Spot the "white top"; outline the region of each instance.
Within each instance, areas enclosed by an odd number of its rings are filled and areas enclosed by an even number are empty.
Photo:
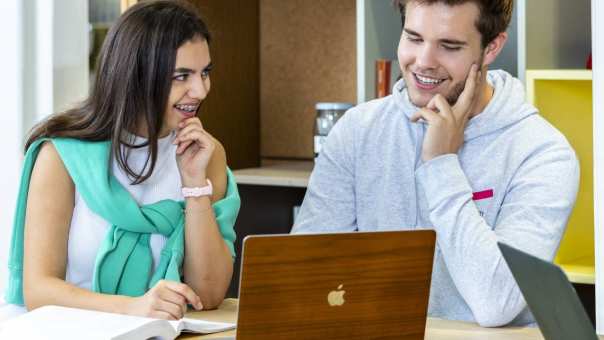
[[[75,205],[69,234],[66,281],[82,288],[91,289],[94,268],[97,252],[108,231],[110,226],[108,222],[90,210],[76,189],[75,196]],[[139,205],[151,204],[164,199],[183,200],[181,192],[181,181],[175,157],[176,145],[171,145],[176,134],[172,133],[158,141],[158,155],[156,164],[152,175],[142,183],[137,185],[131,185],[131,180],[113,157],[112,172],[116,178],[132,196]],[[138,174],[145,164],[148,147],[133,148],[128,159],[128,164]],[[154,269],[159,262],[160,253],[166,241],[166,237],[160,234],[152,234],[150,241],[153,255]],[[146,140],[137,136],[134,144],[140,144]]]
[[[91,290],[95,262],[97,253],[110,227],[110,223],[90,210],[76,189],[75,194],[75,204],[69,233],[66,277],[66,281],[79,287]],[[139,185],[130,185],[131,181],[113,158],[112,172],[116,178],[140,205],[151,204],[164,199],[183,200],[181,189],[181,181],[175,157],[176,145],[171,145],[176,133],[172,133],[158,141],[158,157],[152,176]],[[145,163],[148,147],[131,149],[128,162],[133,170],[139,174]],[[166,241],[166,237],[160,234],[152,234],[150,241],[153,257],[154,269],[159,262],[160,253]],[[4,319],[26,312],[24,307],[12,305],[4,305],[0,304],[0,322]],[[146,140],[137,136],[134,144],[139,144]]]

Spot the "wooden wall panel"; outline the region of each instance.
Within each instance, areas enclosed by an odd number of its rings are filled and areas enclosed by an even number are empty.
[[[291,158],[308,159],[313,158],[313,145],[312,141],[316,102],[333,101],[356,102],[356,0],[260,0],[260,93],[261,157],[274,158]]]
[[[259,5],[258,0],[231,0],[227,1],[205,0],[190,0],[196,6],[209,27],[213,39],[210,45],[210,52],[214,68],[211,74],[211,91],[202,105],[200,117],[206,129],[222,143],[226,149],[229,166],[234,169],[259,166],[260,159],[259,116]]]

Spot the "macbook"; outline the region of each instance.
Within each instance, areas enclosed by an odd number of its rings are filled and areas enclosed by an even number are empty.
[[[262,339],[367,339],[371,338],[390,339],[423,339],[424,335],[435,244],[435,232],[430,229],[409,231],[365,232],[302,235],[262,235],[245,237],[243,248],[237,330],[237,339],[243,340]]]

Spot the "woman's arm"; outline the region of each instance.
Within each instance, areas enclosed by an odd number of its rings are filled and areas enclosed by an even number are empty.
[[[227,182],[226,169],[226,158],[224,149],[218,141],[213,139],[215,147],[206,170],[207,176],[213,184],[214,189],[212,197],[191,197],[186,199],[185,234],[184,280],[201,298],[204,308],[208,309],[217,307],[223,300],[231,280],[233,269],[233,261],[229,250],[219,230],[211,204],[223,198],[225,194]]]
[[[32,172],[28,196],[24,235],[24,299],[28,311],[49,304],[110,312],[167,318],[181,318],[186,300],[199,307],[197,298],[190,288],[183,284],[161,282],[142,297],[136,298],[95,293],[65,282],[69,231],[74,207],[75,188],[71,179],[52,143],[47,142],[42,145]]]

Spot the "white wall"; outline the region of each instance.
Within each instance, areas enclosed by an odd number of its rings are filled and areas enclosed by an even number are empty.
[[[0,145],[2,145],[2,154],[3,164],[0,168],[0,206],[2,210],[0,214],[0,292],[5,287],[7,276],[7,252],[9,244],[14,204],[14,198],[17,188],[19,178],[22,132],[22,106],[23,100],[22,77],[23,70],[22,57],[22,35],[23,13],[22,0],[1,0],[0,5],[0,31],[4,32],[0,37],[0,46],[2,46],[2,53],[0,53],[0,65],[3,65],[3,74],[0,78],[0,103],[2,103],[2,114],[0,114]]]
[[[84,98],[88,92],[88,8],[87,1],[77,0],[1,0],[0,5],[0,42],[2,49],[0,56],[0,65],[4,66],[3,75],[0,79],[0,102],[4,105],[0,119],[0,145],[2,145],[2,166],[0,170],[0,206],[4,208],[0,214],[0,293],[6,287],[8,251],[17,190],[20,177],[23,143],[27,132],[33,124],[53,112],[59,111]]]
[[[53,20],[53,90],[53,112],[62,111],[72,106],[86,97],[89,89],[88,28],[88,1],[80,0],[54,0],[54,6],[55,20]]]

